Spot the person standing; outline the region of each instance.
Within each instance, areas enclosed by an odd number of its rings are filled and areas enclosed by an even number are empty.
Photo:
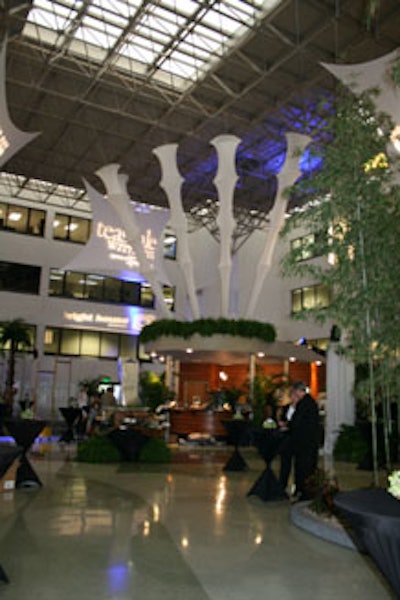
[[[297,500],[305,500],[310,499],[306,483],[308,478],[316,472],[318,460],[319,432],[319,416],[317,403],[308,392],[307,386],[303,382],[299,381],[293,384],[291,388],[291,402],[295,409],[293,415],[288,424],[291,442],[291,446],[294,458],[295,483]]]

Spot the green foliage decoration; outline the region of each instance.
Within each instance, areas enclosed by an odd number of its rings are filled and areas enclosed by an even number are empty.
[[[144,445],[141,449],[139,455],[139,462],[148,463],[161,463],[170,462],[172,453],[170,448],[164,440],[156,438],[150,438]]]
[[[252,338],[256,338],[264,341],[268,343],[275,341],[276,337],[276,330],[272,324],[251,320],[218,318],[220,319],[201,319],[187,322],[168,319],[155,321],[142,329],[140,336],[140,342],[143,343],[154,341],[164,336],[178,337],[187,339],[196,334],[206,338],[218,334]]]
[[[368,451],[368,444],[362,433],[357,427],[344,424],[342,424],[334,447],[334,459],[345,462],[358,463],[363,459]]]
[[[165,373],[159,375],[151,371],[142,371],[139,376],[139,397],[144,406],[149,407],[153,412],[160,404],[164,404],[174,398],[174,392],[167,387],[165,383]]]
[[[121,458],[119,451],[107,435],[95,435],[86,440],[78,443],[77,454],[76,460],[79,462],[96,463],[112,463],[119,462]]]
[[[12,407],[14,396],[15,370],[16,364],[16,356],[18,351],[31,348],[32,343],[28,326],[23,319],[19,318],[2,323],[1,325],[0,344],[3,350],[5,346],[9,346],[9,352],[8,367],[6,379],[4,396],[10,412],[12,411]]]
[[[344,91],[337,99],[334,114],[326,114],[325,139],[330,142],[320,153],[323,157],[323,168],[309,181],[300,181],[291,191],[309,202],[304,209],[287,220],[283,235],[287,235],[298,227],[304,228],[310,233],[326,232],[324,236],[316,234],[314,246],[308,249],[316,256],[335,256],[335,262],[329,266],[325,261],[300,261],[297,253],[289,252],[282,264],[284,275],[307,277],[327,286],[331,292],[331,302],[327,308],[318,307],[301,313],[303,318],[311,317],[323,322],[330,317],[344,329],[349,340],[346,349],[357,362],[368,362],[371,346],[374,342],[374,357],[384,357],[396,350],[400,336],[400,320],[393,318],[400,294],[400,279],[392,275],[397,272],[398,241],[400,237],[400,189],[392,175],[391,161],[386,154],[386,149],[393,126],[388,116],[376,112],[373,101],[375,91],[357,97]]]

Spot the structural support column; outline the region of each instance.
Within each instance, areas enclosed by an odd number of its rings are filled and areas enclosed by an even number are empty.
[[[250,356],[249,371],[249,379],[250,383],[249,398],[251,404],[253,404],[254,394],[254,382],[256,371],[256,358],[255,354],[251,354]]]

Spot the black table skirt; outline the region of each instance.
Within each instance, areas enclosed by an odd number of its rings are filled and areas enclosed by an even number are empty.
[[[5,444],[0,444],[0,477],[3,477],[11,465],[13,464],[14,460],[20,456],[22,452],[22,447]]]
[[[33,419],[6,419],[5,426],[17,444],[22,447],[22,451],[20,463],[17,471],[16,486],[18,488],[22,487],[41,486],[43,485],[30,463],[27,456],[28,451],[47,423],[43,420]]]
[[[260,455],[266,463],[266,468],[258,478],[247,494],[247,496],[255,495],[265,501],[275,501],[284,500],[288,498],[287,494],[278,481],[270,466],[273,459],[277,453],[284,434],[276,429],[264,429],[262,430],[253,430],[252,435],[253,444],[257,449]]]
[[[250,429],[250,422],[244,419],[230,419],[221,421],[226,430],[228,435],[227,439],[228,443],[234,445],[234,451],[223,468],[224,471],[245,471],[249,468],[238,447],[246,442]]]
[[[339,493],[335,496],[334,503],[337,508],[347,519],[353,529],[356,540],[360,545],[362,550],[368,552],[387,579],[398,597],[400,599],[400,502],[383,489],[373,489],[371,490],[359,490]]]

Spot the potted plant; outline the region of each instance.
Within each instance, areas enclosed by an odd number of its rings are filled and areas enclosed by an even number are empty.
[[[11,415],[13,411],[15,375],[16,356],[19,350],[31,348],[32,342],[29,329],[23,319],[14,319],[3,323],[1,335],[0,339],[0,343],[3,349],[9,344],[9,350],[8,367],[4,395],[4,399],[7,406],[6,412]]]

